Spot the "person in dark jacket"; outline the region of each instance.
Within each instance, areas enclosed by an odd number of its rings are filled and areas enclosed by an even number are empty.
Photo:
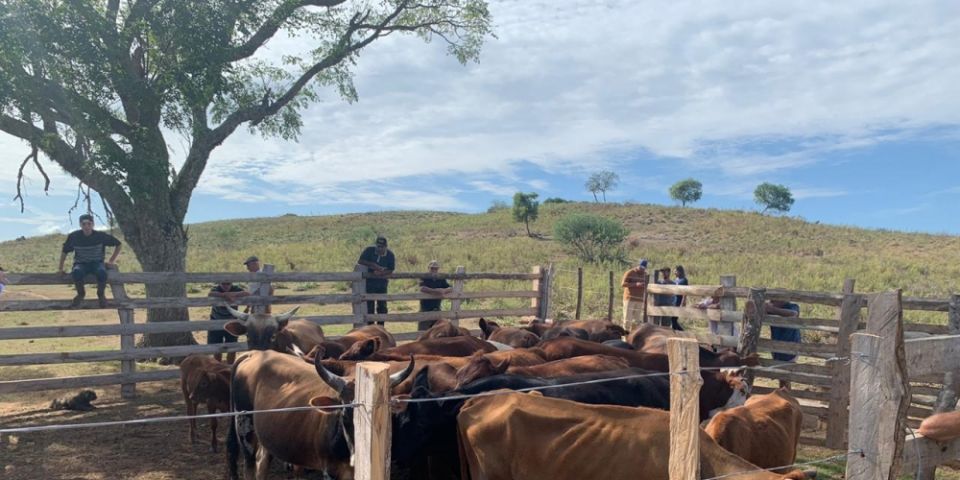
[[[94,230],[94,220],[92,215],[84,214],[79,217],[81,229],[70,233],[63,244],[58,270],[60,274],[65,274],[64,265],[68,253],[73,252],[74,258],[71,276],[74,281],[77,293],[72,302],[73,307],[79,306],[85,297],[84,277],[89,274],[94,274],[97,281],[97,295],[100,308],[106,307],[105,290],[107,275],[106,266],[113,266],[121,250],[121,242],[115,237],[104,232]],[[109,260],[105,262],[105,249],[109,246],[115,247]]]
[[[388,277],[395,269],[395,257],[393,252],[387,248],[387,239],[380,235],[376,240],[375,245],[366,248],[362,253],[357,263],[366,267],[373,276],[366,279],[366,293],[387,293],[388,285]],[[367,314],[388,314],[388,309],[386,300],[367,301]],[[376,323],[382,326],[385,322],[381,321]],[[366,322],[370,325],[374,322]]]

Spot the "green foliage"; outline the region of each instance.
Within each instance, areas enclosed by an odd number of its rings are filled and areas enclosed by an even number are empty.
[[[557,197],[551,197],[544,200],[542,204],[555,204],[572,203],[570,202],[572,201]]]
[[[619,176],[614,172],[604,170],[593,174],[589,177],[585,184],[586,189],[594,196],[595,202],[599,202],[597,195],[598,192],[603,194],[603,202],[606,202],[605,195],[606,192],[615,188],[619,181]]]
[[[679,181],[669,188],[669,192],[670,196],[673,200],[681,202],[682,206],[686,206],[687,203],[693,203],[699,200],[702,195],[702,183],[692,178],[689,178],[684,180]]]
[[[508,204],[504,201],[500,200],[494,200],[488,208],[486,213],[493,213],[499,211],[506,210],[510,208]]]
[[[762,212],[773,210],[781,212],[788,212],[793,204],[794,199],[790,190],[785,185],[774,184],[765,182],[757,186],[754,193],[754,198],[756,203],[764,207]]]
[[[622,244],[629,232],[620,221],[598,215],[588,214],[570,214],[557,221],[554,227],[554,235],[557,240],[580,259],[586,262],[606,262],[624,259],[624,251]]]
[[[528,236],[532,236],[529,225],[532,222],[537,220],[539,212],[539,202],[536,200],[539,194],[531,192],[532,193],[515,192],[513,199],[512,217],[516,222],[524,222]]]

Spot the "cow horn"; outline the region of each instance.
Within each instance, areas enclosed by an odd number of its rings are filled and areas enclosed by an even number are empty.
[[[314,365],[317,372],[320,377],[324,382],[337,391],[338,395],[343,392],[347,385],[347,381],[338,375],[331,372],[322,365],[322,355],[317,355],[314,359]]]
[[[238,311],[234,309],[229,306],[226,307],[230,314],[232,315],[236,318],[244,322],[248,320],[249,316],[249,314],[243,313]]]
[[[298,311],[300,307],[298,306],[287,312],[281,314],[276,317],[277,321],[279,322],[283,322],[288,320]]]
[[[390,386],[391,388],[395,387],[404,381],[413,371],[415,364],[415,359],[413,355],[410,355],[410,361],[408,365],[404,370],[391,375],[390,376]]]

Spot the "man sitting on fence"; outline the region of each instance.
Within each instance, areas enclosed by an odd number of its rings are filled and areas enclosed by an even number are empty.
[[[623,291],[623,316],[622,327],[629,332],[639,323],[643,321],[643,316],[644,298],[646,294],[646,286],[649,281],[649,277],[645,270],[648,264],[646,259],[641,259],[636,267],[625,272],[621,284]]]
[[[430,276],[421,278],[419,284],[421,293],[425,293],[440,296],[453,290],[447,280],[436,276],[439,273],[440,265],[437,260],[431,260],[428,265]],[[434,299],[420,299],[420,312],[441,311],[442,298]],[[418,331],[426,331],[435,324],[437,320],[418,321]]]
[[[106,267],[114,264],[121,250],[121,242],[115,237],[104,232],[94,230],[94,220],[92,215],[84,214],[79,217],[81,229],[70,233],[63,245],[58,270],[60,274],[65,274],[64,263],[68,253],[74,252],[74,261],[71,275],[75,283],[77,293],[72,302],[72,307],[78,307],[85,297],[84,277],[89,274],[95,274],[97,281],[97,295],[100,308],[106,307],[105,288],[107,277]],[[105,264],[105,249],[108,245],[115,247],[112,256]]]
[[[800,308],[798,304],[782,300],[771,300],[765,303],[765,313],[772,315],[776,315],[782,317],[799,317]],[[797,343],[801,343],[801,333],[799,329],[779,326],[774,326],[770,326],[772,340]],[[772,352],[773,359],[786,362],[795,362],[798,355],[790,353]],[[781,380],[779,386],[789,388],[789,382]]]
[[[207,297],[222,298],[228,303],[233,304],[237,298],[250,295],[250,293],[239,286],[228,281],[224,281],[212,288]],[[236,343],[239,338],[222,329],[207,331],[207,343],[211,345],[225,343]],[[235,318],[230,312],[227,307],[222,305],[212,307],[210,315],[210,320],[231,320]],[[232,364],[235,359],[235,352],[228,352],[227,357],[227,363]],[[221,361],[221,353],[218,352],[213,355],[217,361]],[[230,307],[237,311],[238,305],[230,305]]]

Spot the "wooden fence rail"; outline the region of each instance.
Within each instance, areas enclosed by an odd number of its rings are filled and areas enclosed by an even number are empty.
[[[462,319],[484,317],[540,316],[549,306],[550,267],[534,267],[531,273],[467,273],[464,267],[458,267],[455,272],[436,275],[453,281],[453,292],[438,297],[450,300],[451,309],[446,311],[376,314],[368,314],[365,302],[377,300],[394,301],[413,301],[439,298],[435,295],[420,293],[373,294],[364,292],[367,273],[360,268],[352,272],[171,273],[167,272],[123,273],[110,269],[107,281],[114,293],[106,308],[118,310],[119,323],[111,325],[80,325],[0,328],[0,340],[27,340],[67,337],[120,336],[119,350],[35,353],[0,355],[0,367],[59,364],[85,362],[120,362],[121,373],[49,379],[25,379],[0,382],[0,393],[119,384],[124,398],[135,396],[135,383],[178,377],[177,369],[137,372],[137,361],[151,358],[245,351],[246,343],[139,348],[135,344],[135,335],[204,331],[222,328],[227,320],[180,321],[156,323],[135,323],[134,314],[136,309],[209,307],[223,305],[223,299],[208,297],[177,297],[131,298],[126,289],[128,284],[247,282],[350,282],[350,291],[342,294],[323,294],[252,296],[237,299],[237,305],[347,304],[352,306],[350,314],[318,315],[297,317],[322,325],[363,324],[376,321],[389,323],[449,319],[456,322]],[[87,301],[75,309],[68,300],[19,300],[0,302],[0,313],[100,309],[95,301]],[[72,285],[70,277],[58,274],[27,273],[8,275],[9,285]],[[490,290],[464,291],[465,282],[471,280],[530,281],[530,290]],[[502,299],[530,300],[530,307],[479,309],[462,309],[465,300]],[[419,279],[432,275],[428,273],[393,273],[390,279]],[[416,332],[394,334],[399,341],[417,337]]]

